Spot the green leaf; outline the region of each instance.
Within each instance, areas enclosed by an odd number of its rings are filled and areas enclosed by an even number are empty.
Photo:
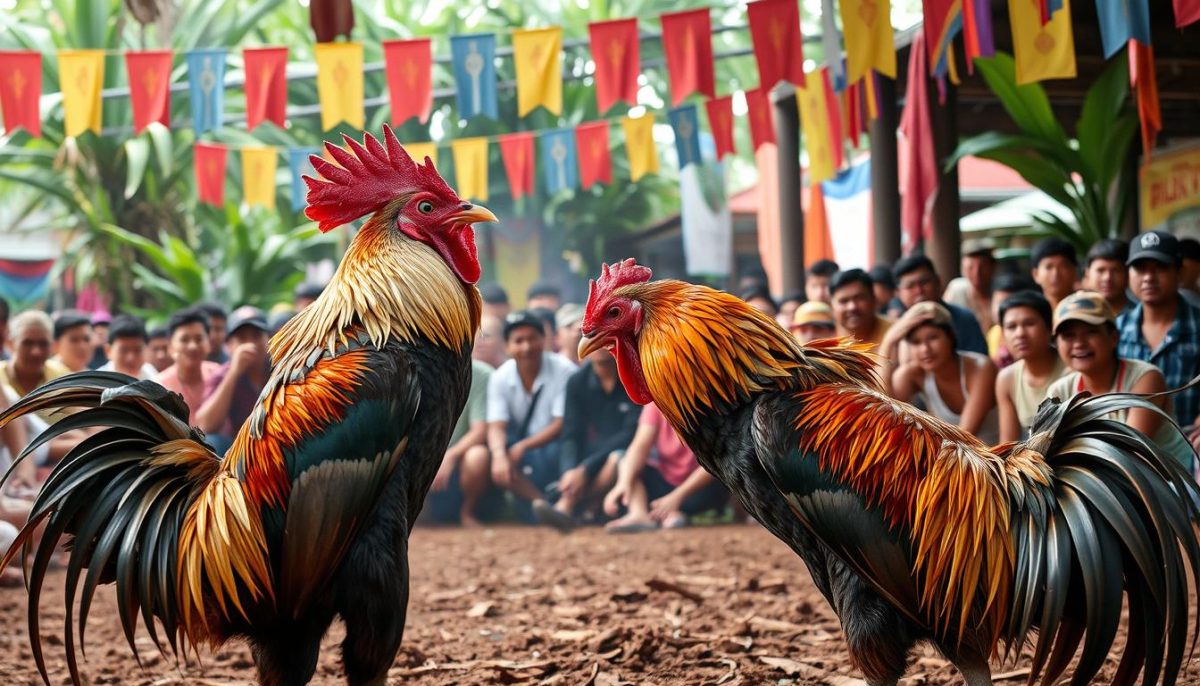
[[[171,174],[174,163],[175,151],[171,131],[158,122],[151,122],[146,129],[155,151],[160,171],[165,178]]]
[[[150,143],[147,137],[139,136],[125,140],[124,147],[127,163],[126,183],[124,190],[124,196],[127,200],[132,197],[140,187],[147,171],[150,153]]]
[[[1132,136],[1125,133],[1132,130],[1130,123],[1136,124],[1136,116],[1128,105],[1129,86],[1126,59],[1111,60],[1109,65],[1088,90],[1076,128],[1076,133],[1080,157],[1087,173],[1083,177],[1092,179],[1104,189],[1111,184],[1116,172],[1125,161]]]
[[[1036,83],[1021,85],[1016,84],[1015,63],[1011,56],[998,50],[993,58],[976,58],[975,64],[988,85],[1022,132],[1064,145],[1068,144],[1066,135],[1053,113],[1048,97],[1040,84]]]

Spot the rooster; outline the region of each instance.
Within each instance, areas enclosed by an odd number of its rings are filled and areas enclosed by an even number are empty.
[[[629,260],[608,267],[591,285],[579,353],[581,357],[603,346],[612,350],[629,397],[640,403],[654,402],[697,455],[701,464],[736,493],[748,511],[804,559],[816,584],[840,617],[853,663],[873,686],[895,684],[905,671],[908,652],[919,641],[932,641],[959,669],[969,686],[992,684],[988,661],[1034,643],[1030,681],[1055,682],[1080,652],[1070,683],[1090,684],[1110,650],[1120,622],[1123,594],[1129,606],[1128,642],[1112,683],[1174,683],[1188,654],[1189,592],[1194,592],[1200,560],[1195,530],[1197,489],[1186,473],[1142,434],[1104,416],[1118,407],[1134,405],[1156,411],[1153,404],[1133,395],[1107,395],[1043,405],[1028,441],[989,448],[970,434],[884,395],[870,359],[860,346],[829,340],[803,346],[771,320],[731,295],[676,281],[650,281],[651,271]]]
[[[81,683],[75,652],[73,599],[79,594],[79,646],[97,584],[115,582],[121,625],[132,650],[139,616],[161,652],[164,638],[175,653],[201,644],[215,647],[236,636],[250,643],[261,685],[288,686],[308,683],[316,669],[320,640],[336,615],[344,621],[343,664],[350,685],[383,684],[403,634],[409,582],[407,540],[469,391],[472,342],[482,314],[472,223],[497,220],[489,210],[463,201],[438,174],[429,158],[417,165],[386,127],[383,143],[368,134],[362,144],[343,136],[346,148],[325,144],[332,161],[311,157],[320,179],[307,177],[308,214],[324,232],[373,212],[351,242],[334,278],[315,303],[292,319],[270,342],[273,371],[255,407],[223,459],[206,446],[202,432],[187,425],[188,409],[180,397],[156,384],[113,373],[89,372],[63,377],[31,393],[0,416],[0,426],[32,411],[79,407],[32,442],[26,453],[61,433],[82,427],[96,430],[58,464],[45,482],[19,539],[2,562],[7,563],[21,546],[28,557],[29,634],[37,667],[47,683],[37,608],[47,569],[60,538],[70,537],[65,583],[66,656],[72,682]],[[32,545],[33,530],[45,526],[40,543]]]

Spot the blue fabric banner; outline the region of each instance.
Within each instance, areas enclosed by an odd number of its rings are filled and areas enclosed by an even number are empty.
[[[1130,39],[1135,39],[1144,44],[1151,45],[1151,39],[1148,0],[1096,0],[1102,42],[1105,58],[1110,58],[1124,47]]]
[[[675,134],[675,145],[681,170],[691,164],[702,163],[699,138],[699,123],[697,106],[693,103],[669,110],[668,117]]]
[[[319,155],[321,150],[305,147],[291,147],[288,152],[288,161],[291,174],[291,206],[293,211],[298,211],[304,208],[306,204],[307,187],[302,178],[303,175],[316,176],[315,171],[309,159],[309,155]]]
[[[573,129],[568,128],[542,132],[538,135],[542,160],[541,165],[545,173],[547,192],[551,195],[565,189],[575,189],[578,185],[578,172],[575,133]]]
[[[195,49],[187,53],[187,66],[189,77],[193,127],[197,135],[219,128],[222,124],[224,90],[223,81],[225,66],[226,49]]]
[[[457,90],[457,104],[460,118],[468,119],[481,114],[493,118],[498,118],[496,86],[495,58],[495,36],[491,34],[470,34],[451,37],[451,47],[453,67]]]

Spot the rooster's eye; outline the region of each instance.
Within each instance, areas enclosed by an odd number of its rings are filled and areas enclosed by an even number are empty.
[[[620,309],[614,306],[606,313],[609,318],[617,318],[620,314]]]
[[[433,211],[433,203],[427,200],[419,202],[417,208],[421,213],[428,214]]]

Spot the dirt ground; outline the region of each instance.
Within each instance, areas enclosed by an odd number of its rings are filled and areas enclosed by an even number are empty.
[[[422,529],[412,539],[412,597],[405,643],[390,674],[389,683],[437,686],[510,684],[615,685],[861,685],[848,662],[836,619],[812,584],[801,562],[787,548],[757,526],[720,526],[621,536],[590,529],[566,536],[540,529],[510,527],[482,530]],[[247,648],[237,643],[182,668],[156,654],[148,637],[141,636],[144,668],[139,668],[124,644],[111,593],[99,593],[89,624],[86,672],[92,684],[221,686],[252,684],[253,669]],[[25,624],[26,601],[23,589],[0,589],[0,685],[40,683],[30,652]],[[62,645],[61,572],[55,572],[46,595],[44,633],[52,684],[68,683]],[[961,683],[953,669],[929,650],[912,657],[906,686]],[[336,648],[342,633],[336,625],[327,637],[315,684],[343,684]],[[1027,672],[1021,663],[995,666],[997,684],[1022,684]],[[1200,656],[1179,684],[1200,684]],[[1110,675],[1120,654],[1113,654],[1105,671]]]

